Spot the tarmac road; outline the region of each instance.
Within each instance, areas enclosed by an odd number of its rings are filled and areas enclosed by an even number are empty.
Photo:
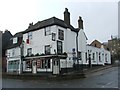
[[[118,88],[118,67],[112,67],[110,68],[96,72],[86,74],[87,78],[78,79],[70,80],[54,81],[46,80],[48,81],[44,80],[26,80],[10,79],[5,79],[5,77],[2,81],[2,88]]]

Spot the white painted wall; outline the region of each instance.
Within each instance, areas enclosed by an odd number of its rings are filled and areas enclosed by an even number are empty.
[[[6,57],[7,61],[7,72],[12,72],[13,70],[17,70],[16,69],[8,69],[8,63],[11,61],[17,61],[15,60],[19,61],[19,69],[17,69],[18,73],[20,74],[21,72],[21,54],[20,47],[14,47],[16,48],[7,49],[6,53],[7,59]],[[13,55],[13,53],[14,53],[14,54]]]
[[[91,56],[91,60],[92,58],[91,63],[94,65],[105,65],[105,62],[107,64],[111,64],[111,61],[110,52],[102,48],[97,48],[92,46],[88,46],[87,44],[87,55],[88,53],[89,55],[88,50],[92,52],[90,52]],[[93,62],[93,53],[95,53],[95,60]],[[107,55],[107,60],[108,62],[105,61],[105,55]],[[99,52],[100,54],[101,61],[99,61]],[[89,62],[85,63],[88,64],[88,63]],[[87,59],[87,61],[88,61],[88,60]]]
[[[82,28],[79,32],[79,33],[78,39],[79,38],[78,42],[79,40],[78,45],[79,43],[78,49],[82,54],[82,61],[81,59],[80,63],[83,64],[86,62],[86,58],[85,54],[87,51],[87,46],[86,48],[87,42],[87,38],[85,34],[83,29]]]
[[[16,48],[7,49],[6,54],[7,58],[9,58],[12,57],[10,58],[15,57],[20,57],[21,55],[20,51],[20,47],[14,47]],[[14,54],[13,55],[13,53],[14,53]]]
[[[74,47],[76,51],[76,33],[72,31],[68,28],[67,29],[56,25],[52,25],[54,26],[50,26],[51,30],[51,33],[55,33],[56,35],[56,41],[52,41],[52,35],[45,36],[45,28],[40,29],[32,32],[32,38],[30,42],[30,44],[24,43],[24,56],[28,55],[27,54],[27,50],[28,48],[32,48],[32,54],[35,54],[40,53],[38,54],[44,53],[44,49],[45,45],[51,45],[51,54],[54,54],[54,48],[57,52],[57,40],[62,41],[63,43],[63,52],[66,52],[68,54],[68,58],[63,60],[61,60],[61,68],[64,68],[66,65],[63,64],[66,63],[66,59],[67,60],[67,67],[72,67],[73,65],[72,54],[72,50]],[[82,52],[82,58],[83,62],[85,62],[85,58],[86,46],[86,37],[83,30],[80,30],[78,38],[79,46],[78,44],[79,50],[80,51]],[[64,31],[64,40],[59,40],[58,37],[58,29],[60,29]],[[24,34],[23,35],[23,39],[26,43],[27,36],[28,38],[28,33]]]
[[[40,54],[45,53],[44,50],[45,45],[51,45],[51,54],[54,54],[54,49],[56,49],[56,41],[52,41],[52,35],[45,36],[45,28],[43,28],[32,32],[32,39],[30,40],[30,44],[27,44],[26,41],[28,33],[24,34],[23,35],[23,40],[25,41],[24,46],[24,56],[28,55],[27,54],[27,50],[28,48],[32,48],[32,54],[36,54],[39,53]],[[53,32],[57,34],[56,25],[50,27],[51,29],[51,34]],[[57,35],[56,36],[57,38]]]

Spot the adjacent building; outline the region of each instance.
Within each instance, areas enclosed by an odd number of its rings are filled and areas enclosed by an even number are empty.
[[[22,33],[20,32],[18,33],[17,33],[10,39],[12,43],[8,45],[6,53],[7,59],[6,57],[7,61],[7,72],[10,73],[15,73],[20,74],[21,72],[22,67],[21,63],[22,59],[21,61],[22,57],[22,52],[23,54],[22,48],[23,50],[22,41]]]
[[[86,59],[86,63],[92,66],[93,65],[94,66],[98,65],[102,65],[111,64],[111,56],[109,51],[104,49],[104,47],[102,46],[99,48],[89,45],[87,45],[87,57],[89,58]]]
[[[111,38],[111,40],[108,40],[108,45],[107,45],[109,49],[112,56],[112,62],[113,64],[115,60],[120,60],[120,39],[116,37],[117,38]]]
[[[10,46],[12,42],[11,42],[10,38],[12,38],[12,35],[10,31],[6,30],[4,31],[6,32],[2,32],[2,44],[1,42],[2,46],[2,71],[5,72],[6,72],[7,68],[7,64],[6,55],[6,51],[9,44]]]

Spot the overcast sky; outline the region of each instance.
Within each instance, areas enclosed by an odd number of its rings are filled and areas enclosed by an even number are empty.
[[[35,23],[54,16],[61,19],[64,19],[63,14],[63,13],[66,7],[69,11],[71,16],[71,24],[75,27],[77,28],[78,26],[78,17],[81,16],[82,16],[84,23],[84,30],[88,38],[88,43],[92,42],[95,39],[99,40],[102,42],[104,42],[111,38],[110,37],[112,34],[113,36],[118,34],[118,0],[0,0],[0,30],[5,31],[3,30],[8,29],[13,34],[15,34],[17,32],[22,31],[28,28],[29,23],[33,22],[34,23]]]

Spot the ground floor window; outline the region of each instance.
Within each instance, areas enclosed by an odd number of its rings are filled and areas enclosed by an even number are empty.
[[[82,60],[82,53],[80,52],[78,52],[78,59],[81,60]]]
[[[93,53],[92,56],[93,61],[95,61],[95,53]]]
[[[101,62],[101,53],[99,53],[99,62]]]
[[[86,64],[88,59],[87,53],[86,51],[85,55],[86,59]]]
[[[107,54],[105,54],[105,61],[108,62],[107,58]]]
[[[26,70],[28,68],[32,68],[32,61],[31,60],[27,60],[26,63]]]
[[[37,68],[41,68],[42,69],[46,68],[50,68],[50,59],[42,59],[40,60],[41,59],[37,60]]]
[[[8,69],[17,70],[19,69],[19,60],[16,60],[12,61],[8,61]]]

